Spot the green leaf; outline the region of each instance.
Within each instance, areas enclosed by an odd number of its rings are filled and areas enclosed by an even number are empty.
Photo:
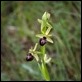
[[[35,66],[33,69],[33,65],[24,63],[20,65],[26,70],[28,70],[28,72],[34,75],[40,75],[39,72],[38,68],[37,71]]]
[[[51,43],[53,43],[52,39],[48,37],[47,36],[47,41]]]
[[[38,66],[41,72],[42,72],[42,68],[39,62],[38,65]]]

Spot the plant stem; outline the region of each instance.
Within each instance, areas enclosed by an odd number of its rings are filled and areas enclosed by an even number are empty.
[[[45,46],[42,46],[41,48],[42,56],[42,60],[41,64],[39,64],[40,69],[46,81],[50,81],[50,77],[47,69],[46,64],[44,61],[45,50]]]
[[[42,59],[44,57],[45,53],[45,46],[46,45],[42,46],[41,47]]]

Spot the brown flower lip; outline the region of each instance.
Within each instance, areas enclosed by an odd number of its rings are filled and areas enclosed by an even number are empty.
[[[42,37],[44,38],[40,38],[39,43],[41,46],[45,45],[47,41],[46,38],[47,37]]]
[[[32,61],[34,58],[30,52],[26,57],[26,61]]]

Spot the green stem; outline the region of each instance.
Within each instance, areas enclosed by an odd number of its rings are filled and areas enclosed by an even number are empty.
[[[41,50],[43,57],[45,54],[45,45],[43,46],[41,46]]]
[[[42,57],[42,61],[40,65],[39,63],[39,67],[43,75],[45,80],[48,81],[50,81],[50,77],[46,66],[46,62],[45,64],[43,57],[44,59],[45,51],[45,46],[43,46],[41,47]]]

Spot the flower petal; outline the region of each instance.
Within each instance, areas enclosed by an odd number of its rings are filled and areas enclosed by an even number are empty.
[[[49,58],[44,62],[49,63],[51,60],[51,58]]]
[[[39,21],[37,22],[42,23],[42,20],[40,19],[37,20]]]
[[[47,14],[47,18],[49,19],[50,18],[50,14],[48,12]]]
[[[46,20],[47,17],[47,13],[45,12],[42,17],[42,20]]]
[[[34,52],[36,50],[38,43],[36,43],[33,50]]]
[[[45,12],[42,17],[42,20],[46,20],[50,18],[50,14],[47,12]]]
[[[51,29],[49,26],[48,29],[47,29],[45,34],[48,35]]]
[[[47,41],[51,43],[53,43],[52,39],[48,37],[47,36]]]
[[[45,63],[49,63],[51,59],[51,57],[48,57],[45,53],[44,59]]]
[[[50,37],[53,35],[51,34],[46,35],[49,37]]]
[[[45,34],[37,34],[36,37],[42,38],[44,35]]]
[[[38,62],[39,60],[39,58],[37,54],[33,54],[33,55]]]

